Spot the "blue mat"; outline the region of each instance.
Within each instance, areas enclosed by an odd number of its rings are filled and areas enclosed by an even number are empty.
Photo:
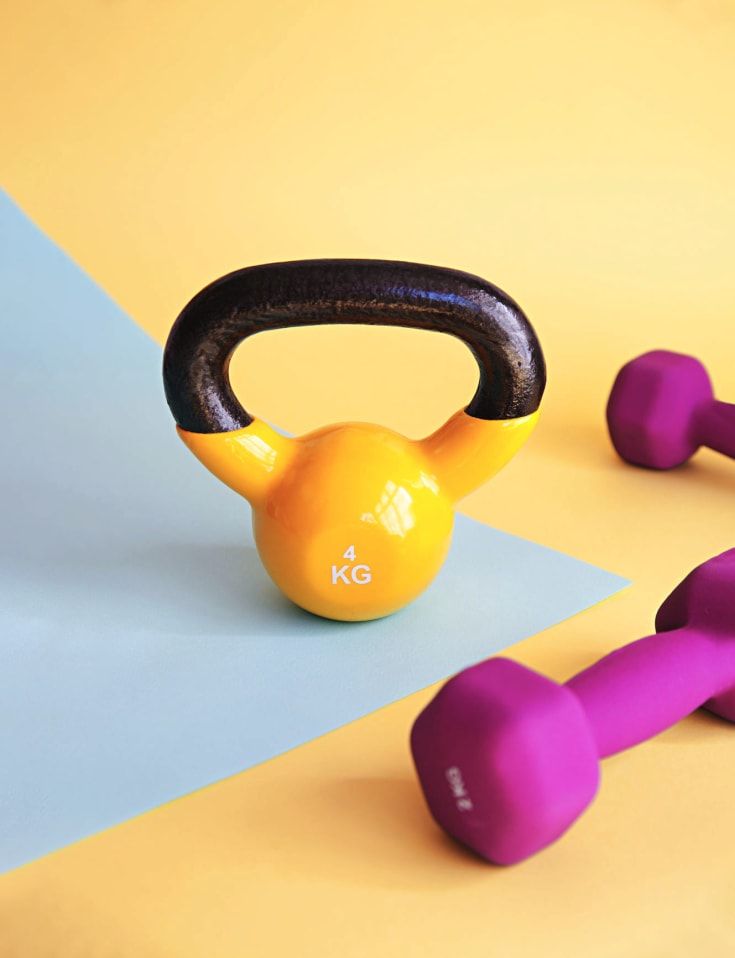
[[[179,442],[162,393],[159,350],[80,269],[0,193],[0,304],[2,319],[3,442],[0,613],[0,870],[8,869],[285,751],[406,695],[577,612],[624,586],[624,580],[561,554],[460,517],[450,558],[434,587],[401,614],[378,622],[350,625],[326,622],[302,612],[283,600],[261,568],[251,541],[249,507],[205,472]]]

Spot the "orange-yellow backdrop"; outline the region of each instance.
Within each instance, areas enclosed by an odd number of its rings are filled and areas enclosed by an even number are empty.
[[[470,515],[632,577],[629,591],[515,648],[520,659],[561,678],[599,653],[648,629],[658,602],[691,565],[735,543],[735,466],[708,453],[675,474],[654,475],[625,468],[611,455],[601,418],[611,377],[625,358],[656,345],[706,356],[721,394],[734,396],[735,8],[731,0],[621,0],[617,2],[462,0],[207,2],[203,0],[79,0],[71,4],[6,0],[0,62],[3,184],[30,215],[159,341],[188,296],[216,275],[249,263],[313,256],[372,256],[433,262],[474,271],[500,284],[521,302],[540,331],[551,371],[545,413],[533,442],[503,475],[465,502]],[[601,798],[567,839],[512,871],[491,869],[461,854],[433,828],[421,805],[405,745],[410,721],[432,693],[428,689],[294,752],[0,878],[0,953],[5,958],[202,958],[239,958],[244,955],[629,956],[648,958],[730,953],[735,939],[734,732],[701,714],[645,746],[606,763]],[[437,424],[472,392],[474,366],[459,344],[431,334],[369,329],[323,329],[259,336],[237,356],[237,382],[247,372],[249,406],[295,432],[335,418],[373,418],[418,436]]]

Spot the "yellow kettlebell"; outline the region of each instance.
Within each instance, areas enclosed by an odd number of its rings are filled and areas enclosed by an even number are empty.
[[[271,578],[292,601],[313,613],[337,620],[370,620],[399,610],[426,589],[442,565],[452,536],[454,503],[497,472],[516,452],[534,428],[545,383],[544,359],[535,332],[517,304],[498,288],[477,277],[453,270],[409,263],[373,260],[309,260],[257,266],[236,271],[207,286],[185,307],[172,328],[163,354],[166,397],[183,441],[208,469],[251,503],[257,550]],[[231,389],[227,371],[233,351],[247,337],[265,330],[331,323],[391,325],[451,333],[467,343],[479,364],[480,383],[472,401],[429,437],[416,441],[376,425],[357,423],[330,425],[298,438],[287,438],[244,410]]]

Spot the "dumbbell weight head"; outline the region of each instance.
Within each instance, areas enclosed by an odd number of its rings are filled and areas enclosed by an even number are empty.
[[[607,421],[613,445],[621,457],[631,463],[655,469],[670,469],[682,464],[691,457],[700,445],[696,435],[696,411],[714,399],[712,385],[705,367],[694,357],[657,349],[628,362],[619,372],[612,389],[607,408]]]
[[[557,839],[586,808],[597,793],[600,775],[596,745],[586,717],[577,697],[565,687],[509,659],[494,658],[461,672],[448,682],[418,717],[411,732],[411,750],[427,802],[435,821],[453,837],[492,862],[505,865],[516,863]]]
[[[696,568],[674,590],[659,608],[655,622],[657,632],[668,632],[678,629],[695,629],[713,636],[721,636],[724,641],[732,644],[735,659],[735,549],[728,551]],[[735,722],[735,685],[729,672],[724,672],[722,676],[722,686],[713,697],[703,704],[706,709],[731,722]],[[713,671],[718,671],[715,664]]]

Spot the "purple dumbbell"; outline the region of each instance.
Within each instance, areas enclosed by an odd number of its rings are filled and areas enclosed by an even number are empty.
[[[621,457],[631,463],[655,469],[669,469],[682,464],[701,446],[706,446],[735,459],[735,405],[719,402],[714,397],[711,381],[705,367],[694,357],[656,349],[626,364],[619,372],[612,389],[607,408],[607,419],[612,442]]]
[[[599,787],[599,760],[651,738],[702,706],[731,722],[735,720],[735,552],[734,548],[694,569],[663,603],[656,617],[656,633],[615,651],[562,685],[513,661],[497,657],[467,669],[448,681],[417,719],[410,734],[413,757],[429,808],[437,823],[452,836],[492,862],[508,865],[526,858],[558,839],[591,803]]]

